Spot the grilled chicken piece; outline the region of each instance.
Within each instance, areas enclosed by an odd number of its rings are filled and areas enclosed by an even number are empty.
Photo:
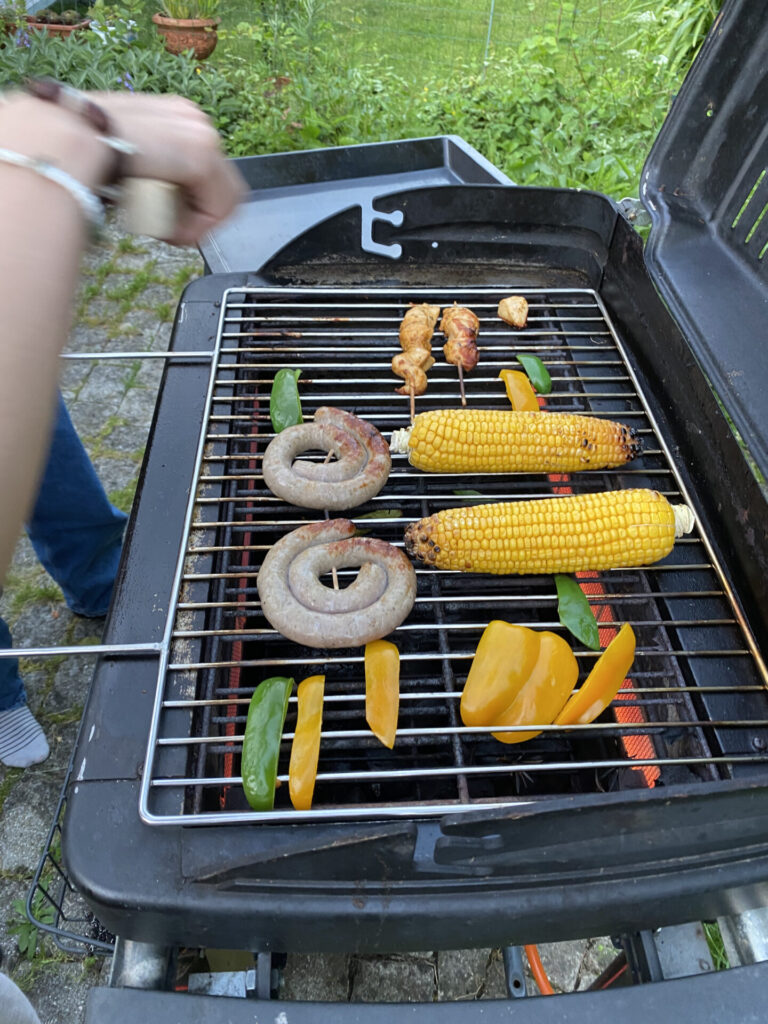
[[[392,361],[392,367],[394,371],[399,374],[398,367],[403,366],[406,362],[418,367],[425,371],[429,370],[435,361],[429,348],[423,348],[418,346],[414,346],[406,351],[395,356]]]
[[[433,365],[434,360],[428,350],[420,348],[415,348],[407,352],[399,353],[392,358],[391,368],[396,375],[403,377],[405,383],[402,387],[395,389],[398,394],[408,395],[412,392],[415,396],[422,394],[427,390],[427,379],[425,371]]]
[[[468,308],[455,305],[444,310],[439,329],[445,334],[447,341],[443,348],[444,355],[447,361],[459,366],[465,371],[473,370],[478,363],[479,354],[476,343],[479,326],[479,321],[476,315]]]
[[[433,365],[434,360],[431,354],[431,340],[441,307],[424,303],[410,307],[400,324],[399,339],[403,352],[394,357],[391,364],[392,369],[395,374],[404,378],[405,385],[395,390],[398,394],[411,395],[423,394],[427,387],[426,371]]]
[[[528,305],[527,301],[524,297],[515,295],[506,298],[500,301],[498,305],[497,315],[504,321],[515,328],[522,328],[526,326],[528,314]]]
[[[407,352],[414,348],[426,349],[428,353],[432,350],[430,344],[434,329],[440,314],[440,307],[424,303],[410,307],[399,327],[399,338],[402,349]]]

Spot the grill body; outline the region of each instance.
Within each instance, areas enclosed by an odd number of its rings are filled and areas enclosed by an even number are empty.
[[[174,785],[190,771],[190,748],[173,745],[144,760],[156,713],[157,657],[119,657],[102,660],[87,707],[68,804],[63,851],[69,871],[103,923],[117,934],[146,941],[277,950],[381,950],[460,947],[617,933],[697,918],[706,919],[761,904],[768,898],[768,766],[763,685],[749,657],[742,671],[725,655],[690,659],[684,677],[689,687],[721,685],[717,695],[696,695],[697,743],[728,752],[727,764],[669,765],[656,788],[632,788],[633,769],[614,793],[593,786],[501,800],[499,806],[428,814],[424,808],[352,821],[321,816],[253,822],[203,817],[194,828],[194,793],[182,809]],[[279,300],[281,287],[333,287],[358,296],[372,289],[454,288],[585,289],[595,294],[616,332],[681,485],[694,497],[699,520],[758,655],[766,646],[765,500],[703,375],[646,273],[639,239],[607,199],[587,192],[487,187],[413,189],[379,201],[382,212],[403,211],[404,227],[378,226],[377,241],[403,247],[397,262],[361,250],[361,212],[353,207],[307,232],[273,258],[258,274],[212,275],[188,287],[176,318],[172,347],[209,353],[220,332],[223,296],[252,286]],[[192,358],[169,365],[164,377],[108,630],[110,643],[160,641],[175,600],[172,556],[186,545],[183,529],[206,401],[209,366]],[[199,718],[174,705],[162,717],[176,733],[200,740]],[[671,598],[676,622],[701,614],[682,598]],[[719,649],[716,626],[695,632],[693,643]],[[209,639],[194,636],[185,655],[195,665]],[[142,779],[152,802],[143,801],[146,822],[138,814]],[[149,791],[160,764],[168,785]],[[205,451],[217,463],[216,444]]]

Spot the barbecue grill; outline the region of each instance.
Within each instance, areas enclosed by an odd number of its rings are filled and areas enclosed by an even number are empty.
[[[189,285],[179,308],[105,641],[116,649],[101,659],[85,713],[68,794],[63,851],[70,876],[107,929],[139,942],[276,951],[383,951],[550,941],[715,917],[768,902],[768,746],[766,542],[765,356],[753,336],[765,307],[763,257],[768,245],[764,148],[726,131],[741,111],[766,110],[767,75],[742,54],[766,33],[763,5],[733,2],[715,27],[643,172],[643,198],[655,222],[648,251],[615,204],[595,193],[489,184],[487,164],[458,184],[391,180],[388,193],[345,203],[348,151],[334,187],[338,209],[278,240],[260,267],[241,266],[219,239],[204,255],[222,270]],[[480,316],[480,365],[464,379],[470,407],[505,407],[500,371],[521,351],[542,357],[554,380],[547,408],[613,418],[636,428],[644,443],[643,455],[625,467],[564,476],[420,474],[397,456],[385,490],[349,515],[360,528],[400,546],[405,525],[433,511],[459,504],[645,486],[695,508],[697,529],[656,566],[583,575],[606,644],[622,622],[631,622],[639,643],[630,681],[595,724],[564,729],[544,725],[536,739],[510,747],[460,723],[457,701],[482,629],[494,618],[559,630],[552,577],[488,577],[419,569],[415,610],[393,636],[401,652],[401,708],[395,749],[384,749],[365,726],[362,651],[307,649],[282,639],[262,616],[255,580],[263,555],[280,536],[323,515],[285,504],[265,488],[259,466],[271,434],[268,393],[279,368],[299,368],[304,415],[331,403],[367,419],[386,435],[409,421],[408,399],[396,396],[389,365],[408,303],[466,304]],[[248,700],[262,678],[326,674],[323,735],[314,807],[297,813],[287,799],[287,760],[297,705],[289,707],[274,811],[254,813],[244,800],[238,772]],[[438,361],[416,410],[459,405],[455,368]],[[532,307],[527,327],[515,332],[494,315],[500,297],[523,293]],[[277,222],[291,210],[290,185],[258,196]],[[254,184],[275,174],[275,157],[243,164]],[[575,646],[583,680],[597,655]]]

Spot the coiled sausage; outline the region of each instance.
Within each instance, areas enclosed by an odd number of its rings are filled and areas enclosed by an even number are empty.
[[[315,414],[314,421],[286,428],[271,441],[263,456],[263,474],[265,483],[274,494],[292,504],[307,508],[337,510],[353,509],[376,495],[384,485],[390,472],[391,462],[387,443],[373,425],[339,409],[321,406]],[[337,460],[326,463],[295,461],[299,454],[313,449],[333,452]]]
[[[335,648],[362,645],[387,635],[407,617],[415,601],[416,577],[412,564],[401,550],[379,539],[354,536],[356,529],[350,520],[337,519],[302,526],[282,538],[268,551],[258,575],[257,584],[263,612],[270,624],[289,640],[312,647]],[[335,590],[322,584],[320,577],[332,569],[360,567],[358,577],[345,589]]]

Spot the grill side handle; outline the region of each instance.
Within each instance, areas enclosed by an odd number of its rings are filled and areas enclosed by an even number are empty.
[[[599,875],[601,879],[636,878],[710,864],[714,873],[718,864],[744,856],[768,857],[768,787],[724,782],[667,788],[663,801],[655,790],[570,797],[542,805],[443,818],[442,834],[434,845],[435,864],[477,875],[541,876],[543,872],[578,873],[585,879]]]

